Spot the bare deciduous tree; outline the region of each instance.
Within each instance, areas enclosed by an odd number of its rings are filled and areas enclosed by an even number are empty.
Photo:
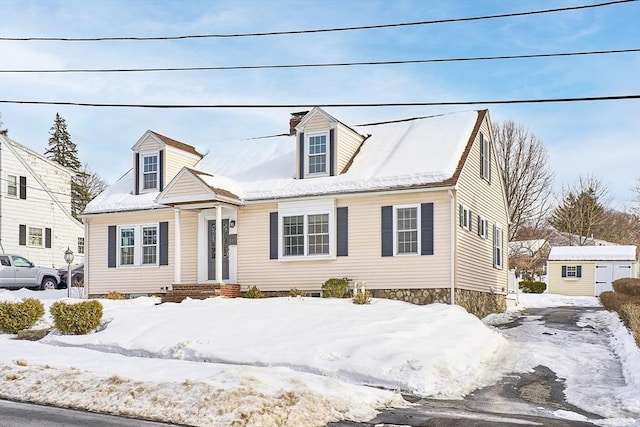
[[[497,156],[497,162],[503,174],[511,224],[509,231],[509,239],[513,240],[521,226],[527,226],[535,228],[543,224],[543,220],[548,214],[551,208],[550,199],[553,175],[548,162],[547,151],[541,140],[524,126],[511,121],[501,123],[492,123]]]
[[[549,220],[550,224],[558,230],[576,236],[578,245],[585,245],[590,237],[602,230],[605,219],[605,210],[602,201],[606,195],[607,190],[597,178],[591,176],[587,177],[580,177],[578,184],[571,187],[564,187],[562,193],[562,202],[554,209]]]
[[[88,203],[105,189],[107,186],[106,182],[96,173],[89,170],[87,164],[84,164],[74,179],[73,184],[76,190],[77,197],[72,200],[72,211],[75,216],[80,214],[85,208]]]

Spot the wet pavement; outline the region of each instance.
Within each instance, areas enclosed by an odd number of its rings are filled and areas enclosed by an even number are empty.
[[[332,427],[379,426],[504,426],[531,425],[554,426],[591,426],[596,424],[585,421],[579,421],[575,418],[584,417],[595,422],[602,419],[600,415],[588,412],[567,402],[565,396],[565,381],[557,377],[556,373],[546,366],[538,365],[532,372],[507,374],[496,384],[476,390],[461,400],[446,400],[423,398],[410,395],[402,395],[409,404],[404,408],[392,408],[384,410],[375,418],[366,422],[341,422],[327,424]],[[592,314],[603,309],[598,307],[547,307],[527,309],[511,322],[495,326],[503,331],[507,338],[514,340],[518,333],[517,327],[524,327],[528,324],[542,324],[546,327],[539,334],[549,336],[538,339],[559,339],[563,337],[562,331],[577,333],[582,336],[587,332],[595,336],[599,335],[593,326],[579,320],[586,314]],[[556,413],[568,414],[568,419],[556,417]]]

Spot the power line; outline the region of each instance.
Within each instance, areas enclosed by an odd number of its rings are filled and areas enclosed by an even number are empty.
[[[446,58],[404,60],[324,63],[290,64],[268,65],[224,66],[182,67],[148,68],[124,68],[102,69],[27,69],[5,70],[0,69],[0,73],[110,73],[133,72],[165,72],[188,71],[209,71],[232,70],[275,69],[330,67],[365,66],[412,64],[457,62],[522,59],[577,56],[611,54],[640,52],[640,48],[626,49],[572,52],[537,54],[490,56]]]
[[[116,41],[139,41],[196,39],[213,38],[232,38],[289,35],[352,31],[415,26],[474,21],[483,20],[524,16],[577,10],[601,7],[639,1],[637,0],[617,0],[596,4],[521,12],[470,17],[411,22],[358,26],[317,29],[264,32],[220,34],[180,35],[180,36],[110,37],[78,38],[56,37],[0,37],[0,41],[50,41],[73,42]]]
[[[599,96],[587,97],[549,98],[506,100],[462,101],[416,102],[372,103],[303,103],[281,104],[135,104],[113,103],[99,103],[56,101],[0,100],[0,104],[47,105],[93,107],[122,108],[180,109],[236,109],[307,108],[311,106],[316,106],[334,108],[361,107],[398,107],[431,106],[476,105],[519,104],[546,103],[585,102],[640,99],[640,93],[631,95]]]

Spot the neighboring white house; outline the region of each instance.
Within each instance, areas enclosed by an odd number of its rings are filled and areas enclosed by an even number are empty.
[[[69,247],[74,253],[75,257],[74,262],[82,262],[84,258],[84,225],[71,216],[71,181],[73,173],[67,169],[22,145],[4,135],[0,135],[0,175],[2,184],[0,194],[0,252],[22,255],[37,265],[59,267],[64,266],[64,252]]]
[[[548,293],[579,296],[597,296],[602,292],[612,290],[612,282],[620,278],[633,277],[638,277],[638,260],[636,256],[636,246],[628,245],[624,246],[560,246],[552,247],[549,255],[548,266],[549,281],[548,286]]]

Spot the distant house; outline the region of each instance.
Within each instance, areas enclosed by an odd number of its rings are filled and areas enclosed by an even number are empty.
[[[545,239],[535,239],[533,240],[526,240],[509,242],[509,262],[510,268],[514,269],[517,277],[523,280],[527,279],[544,281],[546,276],[546,266],[547,258],[552,245]]]
[[[293,114],[287,134],[213,145],[205,157],[189,145],[148,130],[132,147],[132,169],[89,204],[83,215],[89,237],[85,280],[93,297],[115,290],[131,295],[168,293],[173,294],[237,293],[255,285],[268,295],[285,295],[294,287],[317,296],[323,282],[332,277],[347,277],[351,284],[362,283],[377,297],[399,299],[416,303],[453,302],[480,316],[503,308],[507,289],[507,241],[508,214],[502,177],[496,164],[488,111],[484,110],[349,127],[316,106],[312,111]]]
[[[612,290],[612,282],[620,278],[631,277],[638,277],[638,260],[636,256],[636,246],[560,246],[552,247],[549,255],[548,268],[549,279],[548,292],[556,294],[581,296],[596,296],[605,291]]]
[[[84,255],[84,226],[71,215],[71,181],[73,173],[69,170],[20,144],[4,135],[0,134],[0,174],[2,181],[0,204],[0,252],[22,255],[37,265],[60,267],[65,265],[64,252],[69,248],[75,253],[75,262],[82,262]]]

